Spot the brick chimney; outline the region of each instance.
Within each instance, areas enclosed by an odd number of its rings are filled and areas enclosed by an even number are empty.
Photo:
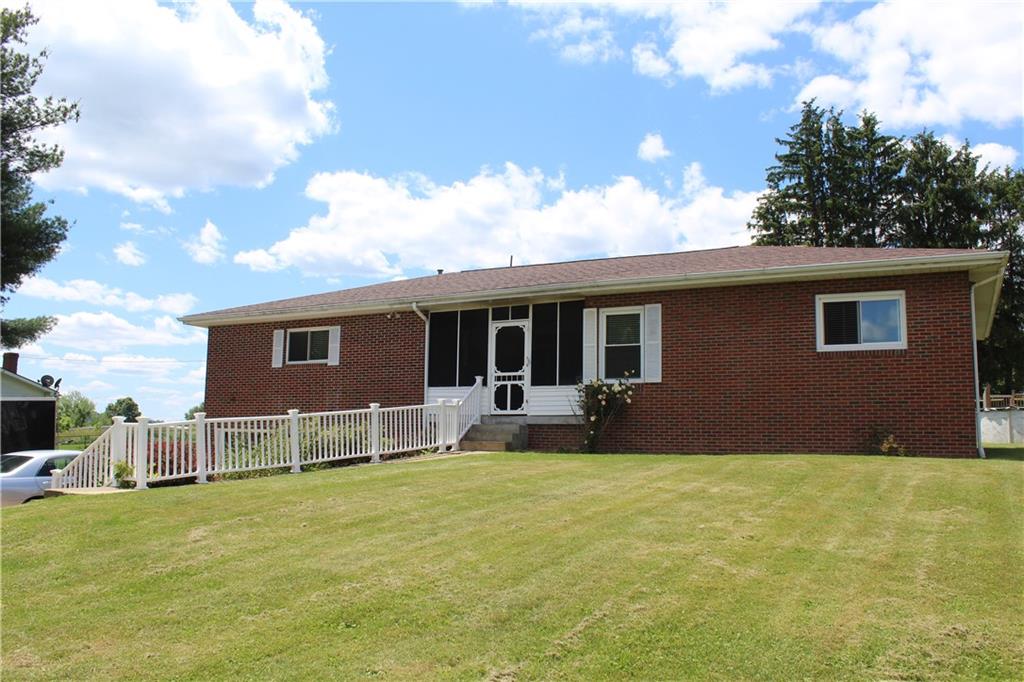
[[[18,368],[19,354],[15,352],[3,352],[3,368],[8,371],[13,373],[17,373]]]

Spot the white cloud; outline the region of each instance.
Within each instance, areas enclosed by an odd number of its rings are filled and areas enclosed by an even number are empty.
[[[983,143],[975,145],[970,145],[970,152],[980,157],[979,166],[983,167],[987,164],[990,169],[1000,169],[1008,165],[1012,165],[1018,156],[1017,150],[1012,147],[996,143]],[[955,151],[964,144],[964,140],[946,132],[940,139]]]
[[[662,136],[658,133],[647,133],[639,145],[637,151],[637,157],[643,161],[654,162],[671,156],[671,152],[665,147]]]
[[[731,2],[727,3],[682,3],[669,6],[668,38],[671,44],[666,55],[681,76],[703,78],[714,92],[724,92],[751,85],[766,87],[772,83],[772,69],[766,65],[748,58],[779,49],[782,45],[778,38],[780,34],[793,30],[795,21],[816,9],[816,3]]]
[[[981,163],[989,165],[990,169],[1000,169],[1006,166],[1012,166],[1016,161],[1019,155],[1017,150],[1010,146],[1004,145],[997,143],[981,143],[971,147],[971,151],[981,157]]]
[[[138,233],[144,233],[144,228],[140,223],[130,222],[120,222],[120,228],[127,231]]]
[[[631,52],[634,71],[638,74],[658,79],[667,79],[672,73],[673,69],[671,64],[659,54],[657,43],[652,42],[644,42],[635,44]]]
[[[234,261],[262,271],[296,268],[306,274],[328,277],[339,276],[395,277],[407,271],[497,266],[507,263],[511,253],[519,264],[545,262],[590,256],[623,255],[748,243],[745,225],[759,196],[756,192],[730,192],[708,185],[696,165],[684,196],[663,196],[631,176],[620,177],[609,185],[562,191],[546,200],[546,177],[537,169],[525,170],[509,162],[499,174],[485,169],[468,180],[440,186],[422,177],[415,186],[406,179],[384,178],[352,171],[318,174],[310,180],[305,195],[327,205],[327,213],[313,216],[306,225],[292,230],[285,238],[269,246],[236,254]]]
[[[174,315],[183,315],[193,308],[197,300],[194,295],[187,293],[176,293],[161,295],[154,298],[148,298],[132,292],[126,292],[119,288],[108,286],[93,280],[77,279],[67,281],[62,284],[50,279],[41,277],[32,277],[25,280],[19,289],[19,294],[47,300],[90,303],[101,306],[123,308],[132,312],[160,311]]]
[[[562,58],[568,61],[584,64],[594,62],[607,62],[622,56],[622,51],[616,43],[607,18],[596,15],[585,15],[579,7],[546,5],[539,4],[530,6],[534,11],[539,13],[546,24],[545,28],[540,29],[531,34],[532,39],[547,40],[557,48]]]
[[[883,2],[865,9],[852,19],[813,27],[811,31],[817,49],[837,57],[846,67],[845,73],[821,75],[808,83],[797,96],[797,103],[816,96],[822,104],[872,110],[888,125],[906,127],[930,124],[956,125],[969,118],[997,125],[1007,125],[1024,115],[1024,97],[1021,84],[1024,79],[1024,41],[1021,34],[1022,18],[1019,5],[996,2],[951,3]]]
[[[20,349],[27,376],[39,376],[46,373],[62,376],[61,391],[66,393],[72,390],[81,391],[96,403],[97,409],[102,411],[107,404],[119,397],[130,395],[138,401],[144,414],[151,417],[172,420],[181,419],[185,411],[203,399],[202,386],[205,380],[205,361],[130,353],[114,353],[103,355],[72,352],[57,354],[48,352],[38,343]]]
[[[751,86],[767,87],[777,78],[793,79],[799,88],[795,104],[814,97],[822,104],[877,113],[884,124],[898,128],[925,125],[956,125],[970,119],[1003,126],[1019,121],[1024,115],[1024,42],[1021,29],[1024,19],[1019,4],[994,1],[943,3],[891,0],[870,5],[850,5],[857,13],[848,20],[837,19],[834,9],[820,10],[818,2],[730,2],[638,3],[614,0],[567,5],[521,4],[531,19],[545,22],[546,27],[533,35],[547,37],[562,53],[577,40],[582,44],[617,45],[617,33],[626,23],[644,30],[630,51],[634,73],[668,82],[676,78],[700,78],[716,94]],[[787,65],[767,59],[793,37],[803,40],[812,39],[811,51]],[[581,49],[584,54],[601,53],[605,61],[622,56],[618,47],[604,51]]]
[[[78,312],[67,315],[56,314],[57,323],[52,331],[45,335],[40,342],[82,351],[117,351],[134,346],[177,346],[205,343],[206,335],[203,330],[186,327],[170,316],[159,316],[148,327],[134,324],[109,312],[92,313],[88,312]]]
[[[680,223],[688,226],[687,243],[691,248],[711,248],[720,246],[749,244],[750,239],[746,224],[752,214],[760,192],[733,192],[729,195],[720,187],[710,186],[707,182],[700,164],[694,161],[684,170],[683,189],[684,202],[677,217]]]
[[[611,20],[616,15],[630,19],[651,22],[656,27],[657,37],[667,45],[662,51],[656,39],[648,37],[634,45],[631,51],[634,72],[663,80],[674,74],[686,78],[702,78],[713,92],[724,92],[751,85],[766,87],[772,83],[773,68],[754,59],[756,55],[776,50],[782,46],[778,36],[798,29],[797,20],[816,10],[817,2],[781,3],[706,3],[702,2],[664,3],[603,2],[566,5],[524,4],[528,12],[548,24],[546,28],[534,33],[535,37],[547,38],[559,49],[563,57],[570,58],[577,52],[590,58],[574,60],[581,62],[616,59],[623,55],[617,45]]]
[[[143,265],[147,260],[145,254],[131,241],[127,241],[115,246],[113,250],[116,259],[121,263],[128,266],[137,267]]]
[[[225,238],[215,224],[208,219],[198,233],[183,244],[184,248],[195,262],[203,264],[212,264],[224,259],[223,245]]]
[[[332,104],[315,97],[329,82],[323,63],[328,50],[309,17],[280,0],[257,0],[251,7],[253,21],[247,21],[225,0],[168,5],[149,0],[104,3],[100,12],[95,3],[40,0],[32,5],[41,22],[29,32],[30,49],[49,48],[51,55],[39,84],[40,92],[56,93],[81,103],[81,121],[48,133],[45,139],[65,145],[66,157],[61,168],[38,178],[43,187],[82,190],[99,188],[169,211],[168,198],[221,185],[262,186],[272,181],[275,170],[297,158],[299,148],[332,129]]]

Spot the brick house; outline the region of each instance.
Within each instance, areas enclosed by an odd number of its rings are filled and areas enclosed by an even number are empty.
[[[1006,253],[955,249],[887,249],[748,246],[709,250],[454,272],[185,316],[183,323],[209,328],[205,408],[211,417],[278,414],[291,408],[320,411],[365,407],[369,402],[406,406],[460,396],[481,376],[485,421],[527,423],[530,448],[575,449],[580,432],[573,410],[576,383],[593,377],[637,376],[639,396],[602,443],[608,450],[685,453],[768,452],[863,453],[874,433],[892,434],[910,453],[961,457],[978,456],[976,342],[989,334],[1007,260]]]

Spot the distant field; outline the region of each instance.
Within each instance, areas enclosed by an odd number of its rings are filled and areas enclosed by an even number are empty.
[[[2,673],[5,681],[25,679],[644,679],[1023,679],[1024,670],[1024,463],[1012,459],[958,460],[848,456],[672,456],[489,454],[351,468],[94,497],[50,499],[3,511]]]
[[[83,450],[100,436],[108,427],[84,427],[63,432],[57,433],[57,445],[58,449],[71,450]]]

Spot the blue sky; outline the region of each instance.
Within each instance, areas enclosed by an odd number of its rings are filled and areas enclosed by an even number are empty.
[[[742,244],[748,241],[744,224],[764,184],[764,172],[802,97],[854,111],[866,107],[878,113],[889,133],[911,134],[927,127],[955,142],[967,139],[992,165],[1021,165],[1024,10],[1019,3],[922,5],[910,3],[820,5],[812,3],[512,5],[205,3],[166,6],[139,0],[96,9],[96,3],[38,1],[30,48],[50,47],[51,56],[38,90],[80,100],[82,120],[51,135],[67,149],[64,167],[36,180],[57,213],[75,221],[62,254],[12,297],[5,315],[58,315],[57,329],[22,352],[22,374],[62,376],[64,390],[82,390],[101,407],[118,396],[132,395],[149,417],[175,418],[202,399],[206,334],[175,321],[184,314],[447,270],[520,263]]]

